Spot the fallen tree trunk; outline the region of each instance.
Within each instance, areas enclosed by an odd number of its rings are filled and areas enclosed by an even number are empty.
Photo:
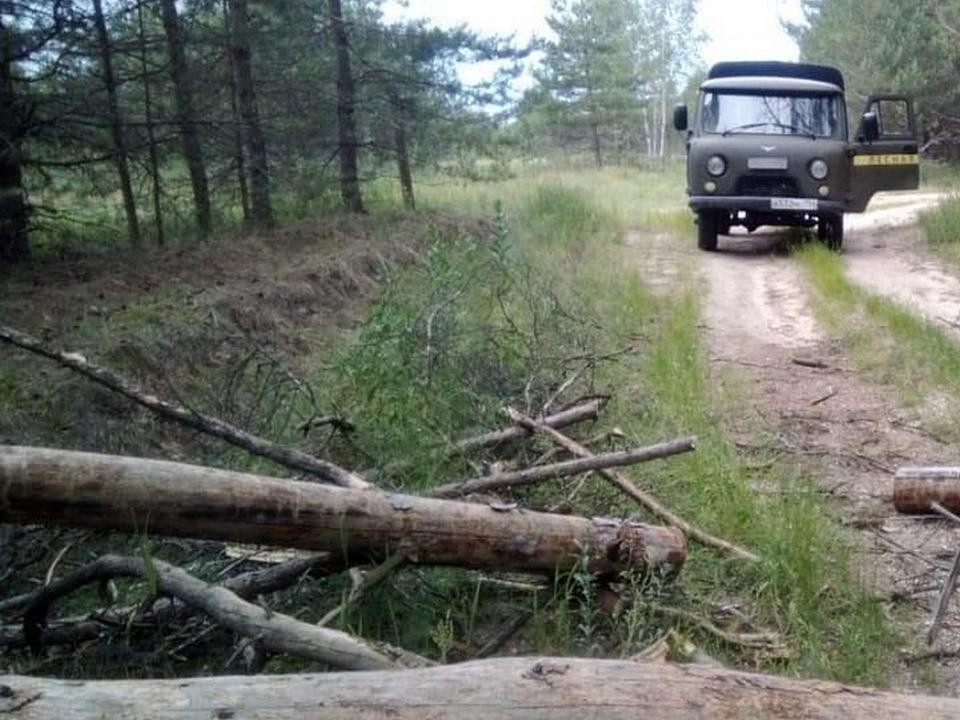
[[[937,503],[953,513],[960,513],[960,467],[906,467],[898,469],[894,481],[893,501],[897,511],[909,514],[927,514],[933,512],[932,504]]]
[[[37,338],[11,328],[0,325],[0,342],[4,342],[50,359],[125,397],[164,418],[216,437],[251,453],[271,460],[283,466],[311,474],[327,482],[357,489],[370,487],[370,484],[357,475],[334,464],[314,457],[297,449],[284,446],[254,435],[214,417],[205,415],[190,408],[163,400],[141,389],[134,383],[90,362],[81,354],[63,352],[49,348]]]
[[[0,714],[24,720],[91,720],[117,716],[128,720],[178,718],[205,720],[216,718],[272,719],[369,718],[479,720],[493,717],[529,720],[582,720],[587,717],[602,717],[611,720],[754,720],[761,717],[782,720],[875,720],[881,716],[898,720],[953,720],[960,716],[959,699],[902,694],[820,681],[806,681],[742,672],[706,665],[567,658],[502,658],[399,672],[338,673],[132,681],[63,681],[21,676],[0,676]]]
[[[516,471],[499,473],[493,475],[449,483],[435,488],[429,493],[433,497],[445,498],[460,497],[475,493],[485,493],[500,489],[531,484],[548,479],[636,464],[695,450],[695,438],[685,437],[650,446],[596,455],[588,453],[580,458],[552,464],[535,466]]]
[[[211,585],[176,567],[155,559],[147,562],[143,559],[106,555],[44,588],[25,613],[24,631],[28,644],[35,649],[42,647],[43,628],[49,606],[58,599],[85,585],[119,577],[149,578],[155,583],[158,592],[178,599],[205,612],[215,621],[244,637],[256,639],[265,649],[320,661],[338,668],[353,670],[373,670],[396,669],[400,666],[361,640],[342,632],[305,623],[290,616],[263,608],[244,600],[222,586]]]
[[[623,571],[677,573],[686,558],[685,538],[679,530],[620,520],[554,515],[480,504],[414,497],[279,479],[169,462],[46,449],[0,446],[0,522],[53,524],[332,551],[362,563],[404,549],[410,562],[512,571],[549,571],[572,568],[584,560],[589,573],[615,575]]]

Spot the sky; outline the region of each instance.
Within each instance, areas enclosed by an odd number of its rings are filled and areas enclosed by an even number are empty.
[[[707,37],[701,53],[707,65],[724,60],[777,60],[794,61],[798,59],[798,50],[794,42],[783,30],[781,20],[796,22],[802,18],[799,0],[700,0],[697,27]],[[550,33],[545,21],[549,8],[549,0],[412,0],[402,3],[397,0],[390,0],[385,7],[388,20],[407,18],[428,18],[442,27],[465,23],[473,29],[490,34],[513,34],[520,44],[534,36],[547,37]],[[470,82],[489,74],[490,68],[477,67],[463,70],[463,81]],[[521,86],[530,82],[528,73]]]

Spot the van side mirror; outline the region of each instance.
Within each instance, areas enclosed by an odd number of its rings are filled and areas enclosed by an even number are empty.
[[[675,106],[673,113],[673,124],[675,129],[679,131],[685,131],[688,127],[688,112],[686,104],[679,104]]]
[[[878,118],[875,112],[865,112],[862,117],[862,123],[861,125],[864,138],[867,142],[872,142],[878,139],[880,135]]]

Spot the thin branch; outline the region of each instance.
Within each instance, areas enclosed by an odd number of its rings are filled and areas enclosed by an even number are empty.
[[[0,325],[0,342],[4,342],[52,360],[121,395],[164,418],[216,437],[260,457],[264,457],[286,467],[309,473],[327,482],[357,489],[372,487],[359,476],[332,463],[311,456],[297,449],[284,446],[254,435],[214,417],[197,412],[178,404],[166,401],[146,392],[128,380],[88,361],[78,353],[68,353],[49,348],[40,340],[28,334]]]

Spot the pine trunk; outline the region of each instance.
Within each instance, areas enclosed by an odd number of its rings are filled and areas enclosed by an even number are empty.
[[[111,44],[102,8],[102,0],[93,0],[94,20],[98,39],[102,76],[107,95],[107,109],[113,147],[114,160],[118,173],[128,229],[128,236],[132,245],[138,246],[140,242],[140,228],[129,170],[128,149],[117,97],[117,82],[113,68]]]
[[[266,145],[257,107],[251,62],[247,0],[230,0],[229,7],[230,26],[229,33],[231,63],[236,91],[236,98],[242,122],[242,135],[249,160],[251,215],[253,222],[261,227],[269,227],[273,221],[270,197],[269,176]]]
[[[235,72],[230,42],[231,29],[230,24],[230,0],[223,0],[224,28],[226,36],[226,60],[230,67],[229,77],[231,108],[231,116],[234,128],[233,138],[234,148],[234,162],[237,174],[237,179],[244,225],[249,226],[252,221],[246,173],[246,167],[243,144],[242,123],[238,108]]]
[[[351,67],[349,41],[343,16],[340,0],[328,0],[332,36],[336,50],[338,73],[337,86],[338,94],[338,110],[340,174],[341,194],[344,205],[350,212],[362,213],[364,209],[359,183],[357,131],[355,117],[355,87]]]
[[[406,111],[402,100],[396,91],[391,91],[390,98],[393,115],[394,145],[404,205],[409,210],[415,209],[415,199],[412,175],[410,165],[407,136]]]
[[[13,60],[14,54],[12,33],[4,26],[0,15],[0,266],[29,260],[28,220],[29,214],[24,187],[20,146],[23,130],[18,110],[19,105],[13,83]]]
[[[162,248],[165,244],[165,235],[162,211],[162,187],[157,146],[153,121],[153,115],[152,92],[147,57],[146,37],[143,16],[143,6],[138,4],[137,11],[139,51],[144,95],[144,110],[145,126],[147,137],[154,212],[154,221],[156,232],[156,244]]]
[[[186,60],[184,41],[176,6],[176,0],[161,0],[162,17],[167,43],[171,76],[174,87],[178,123],[180,128],[184,156],[189,172],[194,198],[197,227],[202,236],[209,235],[211,228],[211,211],[208,185],[204,155],[198,131],[197,117],[190,73]]]

